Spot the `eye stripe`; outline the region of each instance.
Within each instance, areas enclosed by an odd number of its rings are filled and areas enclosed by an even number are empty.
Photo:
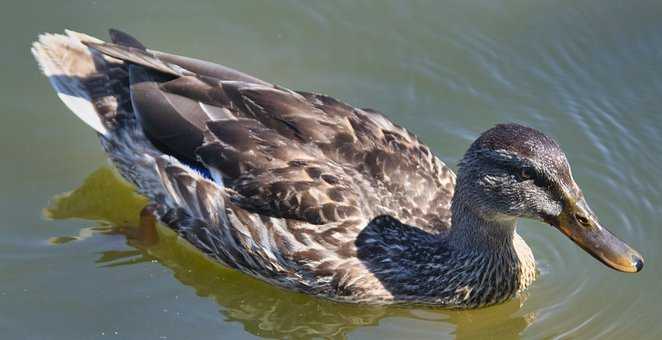
[[[533,180],[534,184],[539,187],[545,188],[549,188],[552,184],[545,174],[538,172],[536,168],[531,166],[524,166],[519,169],[519,174],[520,178],[524,181],[529,180]]]

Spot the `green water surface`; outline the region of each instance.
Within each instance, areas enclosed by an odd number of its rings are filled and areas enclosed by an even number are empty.
[[[260,337],[285,338],[423,339],[488,337],[492,339],[531,338],[658,338],[662,336],[661,214],[662,182],[662,2],[656,1],[219,1],[3,1],[0,14],[0,339],[239,339]],[[597,262],[558,232],[540,222],[522,221],[518,229],[533,250],[540,268],[540,277],[524,297],[498,306],[475,311],[452,312],[435,309],[370,307],[338,304],[278,289],[211,263],[160,227],[158,242],[145,242],[136,235],[137,215],[145,202],[114,176],[92,130],[79,121],[59,102],[28,51],[38,32],[60,32],[67,27],[105,38],[110,26],[131,32],[152,48],[213,60],[290,88],[324,93],[360,107],[375,107],[420,136],[452,168],[477,134],[499,122],[515,121],[533,126],[555,137],[566,151],[575,176],[604,225],[644,254],[647,266],[637,275],[618,273]]]

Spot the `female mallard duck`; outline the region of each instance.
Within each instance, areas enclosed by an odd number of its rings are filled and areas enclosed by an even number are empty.
[[[112,30],[112,44],[69,30],[66,35],[43,34],[33,48],[33,53],[61,99],[77,115],[98,132],[102,145],[122,175],[152,201],[156,216],[191,243],[217,261],[275,285],[339,301],[373,303],[424,303],[456,308],[474,308],[503,302],[529,286],[535,278],[535,262],[530,249],[515,230],[518,217],[538,219],[555,227],[596,258],[617,271],[638,272],[644,264],[640,255],[601,226],[574,180],[565,156],[556,141],[534,129],[516,124],[501,124],[483,133],[470,147],[460,163],[457,180],[452,171],[412,134],[373,110],[355,108],[321,94],[292,91],[213,63],[150,50],[128,34]]]

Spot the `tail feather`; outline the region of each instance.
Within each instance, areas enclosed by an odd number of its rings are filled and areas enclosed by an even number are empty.
[[[129,46],[145,51],[146,47],[142,43],[132,36],[122,31],[115,29],[110,29],[109,32],[112,42],[116,44],[125,46]]]
[[[58,96],[70,110],[76,114],[83,121],[102,135],[108,135],[108,130],[99,115],[89,88],[86,81],[99,76],[94,54],[82,43],[76,33],[72,32],[69,36],[57,34],[42,34],[33,45],[32,52],[39,64],[42,71],[47,77],[56,91]]]
[[[150,52],[141,48],[130,46],[126,46],[109,43],[83,42],[88,46],[104,54],[118,59],[123,60],[168,74],[173,76],[190,75],[194,74],[176,65],[166,63],[156,57]]]

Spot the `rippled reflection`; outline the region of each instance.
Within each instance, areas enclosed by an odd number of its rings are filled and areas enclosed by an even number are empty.
[[[342,338],[361,328],[389,322],[402,324],[418,338],[437,338],[444,335],[465,338],[483,336],[511,338],[519,336],[534,320],[534,314],[521,312],[522,298],[502,305],[475,311],[449,311],[427,308],[384,307],[341,304],[279,289],[235,271],[224,268],[211,261],[165,227],[151,225],[138,217],[146,203],[145,199],[133,193],[132,189],[118,178],[110,168],[102,167],[90,175],[80,187],[68,193],[56,196],[45,212],[48,217],[55,219],[83,218],[102,222],[97,227],[80,229],[78,235],[57,237],[50,240],[54,244],[64,244],[74,241],[81,241],[95,234],[122,234],[134,249],[121,251],[115,250],[102,251],[96,261],[101,267],[121,266],[156,260],[171,270],[179,282],[194,288],[199,296],[213,298],[219,305],[224,320],[241,322],[246,331],[258,336],[280,338],[306,338],[312,336]],[[423,323],[426,327],[416,327]]]

